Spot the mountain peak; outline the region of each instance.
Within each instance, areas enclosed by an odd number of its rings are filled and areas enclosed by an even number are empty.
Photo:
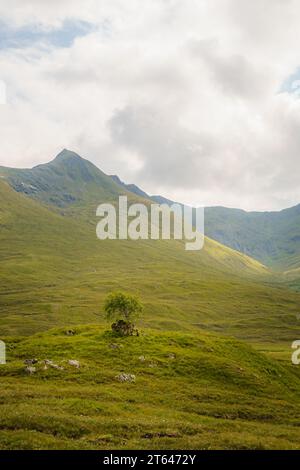
[[[54,168],[60,167],[58,168],[74,167],[90,165],[94,165],[87,160],[86,160],[76,153],[72,151],[65,148],[52,160],[49,162],[40,164],[32,168],[32,170],[38,170],[38,171],[50,168]]]
[[[35,170],[42,170],[53,171],[54,175],[62,177],[71,179],[74,183],[81,184],[82,182],[86,183],[96,181],[104,176],[103,172],[99,169],[91,162],[83,158],[75,152],[67,149],[63,149],[54,159],[48,163],[35,168]]]
[[[17,191],[25,194],[54,206],[63,207],[79,202],[89,203],[115,197],[119,195],[121,191],[118,185],[112,182],[111,178],[104,173],[91,162],[72,151],[65,148],[50,162],[38,165],[31,169],[25,170],[12,169],[6,172],[5,174],[11,185]]]
[[[85,160],[76,153],[68,149],[64,148],[55,158],[53,161],[54,162],[61,162],[65,161],[74,160],[80,161]]]
[[[75,152],[65,148],[50,162],[39,166],[42,168],[51,168],[55,170],[63,173],[76,179],[83,179],[87,181],[97,178],[98,174],[103,174],[100,169],[96,167],[93,163],[88,160],[83,158]]]

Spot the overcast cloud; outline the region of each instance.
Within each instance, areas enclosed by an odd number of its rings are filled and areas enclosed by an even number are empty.
[[[128,183],[134,182],[152,194],[158,194],[193,205],[223,205],[260,210],[279,209],[300,203],[300,84],[300,4],[298,0],[131,0],[51,0],[11,0],[0,4],[0,79],[6,83],[8,103],[0,106],[0,165],[27,167],[50,160],[64,147],[70,148],[92,161],[106,173],[115,173]]]

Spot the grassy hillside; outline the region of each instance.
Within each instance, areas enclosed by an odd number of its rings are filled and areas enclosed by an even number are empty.
[[[103,320],[102,308],[104,297],[112,290],[121,289],[139,294],[145,303],[145,315],[144,324],[155,328],[180,329],[208,328],[241,337],[257,340],[264,339],[285,341],[294,339],[297,332],[296,316],[299,309],[299,294],[270,286],[272,278],[262,265],[211,240],[206,240],[205,249],[199,252],[186,252],[182,241],[116,241],[112,240],[100,241],[95,236],[96,219],[93,211],[90,216],[94,223],[83,223],[81,217],[75,218],[54,212],[25,196],[14,191],[4,182],[0,180],[0,290],[1,334],[26,334],[66,323],[98,322]]]
[[[207,236],[231,248],[258,260],[264,264],[280,270],[292,270],[300,268],[300,205],[288,209],[276,212],[247,212],[243,210],[223,207],[205,207],[205,230]],[[134,184],[126,184],[119,179],[116,175],[110,177],[125,189],[138,195],[151,200],[160,204],[164,203],[170,205],[174,204],[174,202],[161,196],[150,196]],[[297,278],[299,278],[298,274],[294,272]]]
[[[76,327],[74,337],[65,336],[66,329],[57,329],[28,338],[6,338],[9,349],[7,366],[0,368],[2,387],[0,409],[0,449],[130,449],[134,448],[155,449],[300,449],[299,419],[300,381],[298,370],[288,362],[281,364],[255,351],[245,344],[201,331],[191,334],[143,330],[140,337],[117,338],[95,325]],[[63,370],[43,369],[43,364],[38,364],[36,373],[30,376],[24,370],[23,360],[33,357],[42,360],[47,359],[63,366]],[[135,375],[135,383],[121,383],[116,377],[122,373]],[[79,360],[81,367],[76,369],[68,364],[69,359]]]
[[[7,344],[8,364],[0,367],[2,390],[0,404],[0,449],[53,449],[170,448],[231,449],[300,448],[299,414],[300,394],[300,372],[290,362],[291,342],[300,337],[299,316],[300,294],[287,288],[292,281],[290,270],[284,277],[286,284],[258,261],[207,238],[204,249],[198,252],[185,251],[183,241],[120,241],[96,239],[96,208],[100,202],[114,202],[125,190],[118,183],[72,152],[64,151],[54,161],[30,170],[0,169],[0,336]],[[139,326],[141,333],[140,337],[116,338],[104,328],[103,302],[109,292],[120,289],[140,296],[146,308]],[[23,361],[35,357],[40,361],[33,376],[25,372]],[[134,383],[122,383],[116,377],[122,373],[135,375]],[[150,203],[142,194],[126,193],[131,201]],[[41,360],[52,360],[64,369],[44,368]],[[79,360],[82,366],[77,370],[67,362],[71,359]],[[292,261],[288,268],[297,271],[297,262]],[[75,331],[74,337],[65,334],[71,326]],[[253,348],[231,336],[253,343]]]
[[[134,184],[125,184],[116,175],[110,176],[105,174],[90,162],[71,151],[64,149],[54,160],[46,164],[39,165],[31,169],[17,169],[0,167],[0,177],[5,178],[16,191],[49,205],[69,211],[81,207],[81,214],[87,206],[94,205],[104,200],[109,201],[114,199],[121,194],[125,194],[132,200],[138,199],[149,202],[173,204],[173,202],[161,196],[150,196]],[[222,244],[249,256],[269,266],[282,270],[294,270],[300,268],[300,205],[292,208],[277,212],[248,212],[238,209],[232,209],[221,207],[205,207],[205,230],[208,237]]]

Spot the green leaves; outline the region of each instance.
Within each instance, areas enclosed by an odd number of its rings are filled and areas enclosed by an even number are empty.
[[[137,318],[143,309],[143,305],[137,297],[121,292],[116,292],[108,295],[105,302],[104,308],[107,320],[111,320],[123,318],[128,321],[131,321]]]

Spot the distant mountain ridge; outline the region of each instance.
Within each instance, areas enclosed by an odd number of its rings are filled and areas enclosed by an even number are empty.
[[[155,202],[159,204],[166,204],[170,205],[175,204],[179,204],[182,206],[184,205],[178,202],[175,202],[160,195],[150,195],[148,194],[136,185],[134,184],[127,184],[122,181],[117,175],[110,175],[110,178],[117,183],[123,187],[127,190],[137,195]]]
[[[205,209],[206,228],[205,231],[206,235],[218,241],[223,244],[246,254],[270,266],[288,270],[300,267],[300,205],[277,212],[248,212],[236,209],[229,209],[222,207],[211,207]]]
[[[224,245],[247,255],[269,266],[278,267],[289,270],[297,270],[300,266],[300,205],[279,211],[269,212],[248,212],[241,209],[228,208],[220,206],[212,207],[205,207],[205,232],[206,236],[219,242]],[[137,186],[132,184],[126,184],[120,180],[118,176],[112,176],[112,178],[128,190],[137,194],[141,194],[153,201],[161,204],[164,203],[170,205],[177,203],[162,196],[150,196]]]
[[[129,198],[135,196],[146,201],[153,201],[160,204],[164,203],[170,205],[175,202],[158,195],[150,195],[134,184],[126,184],[116,175],[108,176],[93,164],[72,151],[64,149],[55,159],[46,164],[38,165],[31,169],[19,169],[0,167],[0,176],[8,181],[15,191],[22,193],[44,203],[60,208],[67,208],[79,205],[94,204],[106,200],[115,199],[125,191]],[[205,234],[210,238],[222,244],[249,256],[267,265],[298,274],[300,266],[300,205],[277,212],[247,212],[240,209],[234,209],[222,207],[205,207]]]

